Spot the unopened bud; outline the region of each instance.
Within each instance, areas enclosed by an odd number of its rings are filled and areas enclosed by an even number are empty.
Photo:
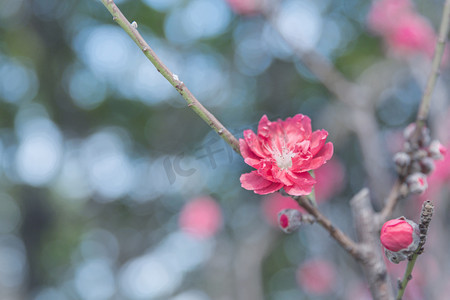
[[[411,159],[409,155],[407,153],[403,152],[399,152],[394,155],[394,162],[396,166],[397,170],[397,171],[399,174],[403,174],[405,172],[411,161]]]
[[[447,149],[437,140],[433,140],[430,144],[429,148],[428,149],[430,157],[436,160],[440,160],[443,159],[447,151]]]
[[[403,217],[387,221],[382,227],[380,235],[380,240],[385,250],[386,255],[391,262],[398,263],[404,260],[416,250],[419,244],[420,238],[419,226],[414,222]]]
[[[428,186],[426,176],[425,174],[418,172],[416,172],[406,178],[406,182],[410,192],[414,194],[420,194],[424,192],[427,188]]]
[[[424,126],[423,126],[420,134],[419,139],[417,142],[419,147],[423,147],[427,146],[430,142],[430,132],[428,128]],[[405,129],[403,133],[406,140],[414,143],[413,138],[416,128],[416,123],[410,123]]]
[[[421,172],[421,173],[428,174],[432,172],[434,170],[435,166],[434,161],[433,159],[429,157],[426,157],[420,160]]]
[[[286,233],[291,233],[295,231],[301,226],[302,220],[302,216],[301,212],[295,209],[285,209],[281,211],[280,211],[278,215],[278,223],[280,228]]]

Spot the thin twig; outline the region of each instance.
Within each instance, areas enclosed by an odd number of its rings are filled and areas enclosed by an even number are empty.
[[[113,0],[100,0],[103,4],[113,16],[113,20],[126,32],[139,47],[145,55],[157,69],[181,95],[186,101],[191,109],[198,115],[215,131],[232,147],[234,151],[240,154],[239,143],[237,139],[217,120],[215,116],[206,109],[196,98],[178,77],[178,76],[171,72],[168,68],[159,58],[139,33],[136,26],[131,25],[130,23],[116,5]]]
[[[401,189],[403,185],[403,181],[399,178],[398,178],[392,188],[385,202],[385,204],[382,210],[377,214],[375,218],[377,226],[377,230],[380,230],[382,225],[385,223],[392,214],[395,208],[398,201],[404,197],[404,195],[401,191]]]
[[[324,229],[328,231],[330,235],[350,254],[357,260],[361,261],[365,259],[365,255],[360,246],[356,243],[342,231],[334,226],[331,221],[320,212],[316,206],[312,205],[310,201],[306,197],[298,196],[290,196],[298,202],[301,207],[302,207],[315,218],[316,222],[320,224]]]
[[[422,209],[419,227],[420,231],[420,241],[417,250],[407,259],[409,259],[405,273],[401,282],[399,282],[399,288],[396,299],[401,300],[404,294],[406,287],[408,283],[412,278],[412,272],[416,261],[418,256],[423,253],[425,243],[428,229],[430,223],[433,215],[434,205],[428,200],[423,203]]]
[[[445,47],[445,45],[450,26],[450,0],[445,1],[443,12],[438,38],[432,63],[432,68],[428,78],[427,83],[421,102],[416,119],[416,129],[415,134],[416,140],[419,140],[424,125],[428,116],[432,93],[434,89],[438,75]],[[382,211],[378,215],[379,224],[383,224],[392,213],[398,201],[402,198],[402,194],[400,190],[403,182],[399,178],[396,183],[395,183]]]
[[[450,10],[450,0],[447,0],[444,5],[443,13],[439,31],[438,39],[437,39],[435,51],[432,62],[432,67],[431,72],[428,78],[426,86],[421,102],[420,108],[419,108],[416,120],[416,134],[417,138],[421,130],[421,129],[425,124],[428,114],[431,101],[432,94],[437,80],[442,59],[449,30]]]

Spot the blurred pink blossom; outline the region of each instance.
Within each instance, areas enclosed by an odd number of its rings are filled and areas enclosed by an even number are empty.
[[[323,295],[331,293],[334,289],[336,285],[337,277],[337,273],[336,268],[334,264],[326,260],[322,259],[313,259],[303,263],[297,270],[297,281],[300,287],[305,291],[311,294],[318,295]]]
[[[410,0],[382,0],[374,2],[368,16],[368,25],[371,30],[381,36],[392,53],[397,56],[408,55],[423,53],[431,58],[433,54],[437,37],[429,21],[417,13]]]
[[[419,15],[414,13],[410,13],[408,14],[404,14],[396,19],[396,23],[392,30],[385,37],[388,47],[394,51],[395,53],[400,55],[405,54],[423,53],[427,55],[431,58],[434,52],[436,37],[435,33],[431,25],[426,19]]]
[[[180,214],[179,223],[180,228],[185,232],[197,238],[208,238],[214,235],[220,228],[222,224],[222,214],[219,205],[211,197],[205,196],[194,199],[187,203],[183,208]]]
[[[234,12],[237,14],[246,15],[250,15],[258,13],[260,11],[262,2],[261,0],[226,0],[226,1]]]
[[[278,213],[285,209],[295,209],[301,212],[305,212],[304,211],[295,200],[290,197],[283,196],[279,193],[274,193],[265,197],[262,203],[262,209],[265,217],[269,224],[274,225],[272,226],[278,227]]]
[[[410,0],[382,0],[380,1],[375,1],[369,13],[368,18],[368,25],[371,30],[381,35],[383,35],[392,30],[393,26],[394,27],[398,17],[405,13],[413,12],[413,6]]]
[[[345,180],[345,170],[343,165],[337,158],[333,158],[320,168],[315,171],[314,174],[317,181],[315,188],[315,195],[317,203],[321,203],[329,199],[333,196],[340,192],[344,186]]]

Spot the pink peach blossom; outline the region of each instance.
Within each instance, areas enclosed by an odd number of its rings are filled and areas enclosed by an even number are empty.
[[[299,113],[292,118],[288,118],[284,121],[280,119],[275,122],[270,122],[265,114],[259,122],[257,135],[251,130],[244,130],[244,139],[240,139],[240,150],[245,162],[258,170],[240,176],[241,186],[248,190],[252,190],[258,194],[268,194],[283,189],[290,195],[306,195],[310,193],[316,181],[308,172],[318,168],[330,159],[333,153],[333,143],[325,143],[328,133],[324,130],[311,131],[311,119]]]
[[[328,294],[333,291],[336,285],[337,278],[337,274],[335,266],[330,262],[326,260],[322,259],[314,259],[308,261],[304,263],[298,268],[297,273],[297,281],[300,287],[307,292],[311,294],[318,295],[324,295]]]
[[[214,235],[222,225],[222,214],[219,205],[211,198],[207,196],[197,198],[187,203],[182,210],[179,219],[179,227],[185,232],[197,238],[208,238]]]

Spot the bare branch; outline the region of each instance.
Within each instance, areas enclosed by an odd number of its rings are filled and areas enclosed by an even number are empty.
[[[368,189],[363,189],[353,197],[350,203],[352,210],[359,240],[367,250],[367,254],[362,264],[361,264],[368,281],[370,289],[374,299],[383,299],[387,300],[394,299],[392,288],[389,279],[380,246],[378,230],[378,227],[375,226],[376,222],[375,214],[371,205]]]
[[[216,118],[213,114],[206,109],[196,98],[179,78],[176,74],[172,73],[164,63],[159,58],[143,38],[138,31],[136,22],[130,23],[116,5],[113,0],[101,0],[104,5],[113,16],[113,20],[117,22],[139,47],[145,55],[157,69],[181,95],[186,101],[191,109],[198,115],[232,147],[234,151],[240,154],[239,142]]]
[[[432,94],[437,80],[442,59],[449,30],[450,16],[450,0],[447,0],[444,6],[442,18],[434,55],[432,63],[432,68],[428,78],[427,83],[421,102],[420,108],[419,108],[416,120],[416,130],[415,134],[418,138],[421,131],[421,128],[425,126],[425,122],[427,118],[431,101]]]
[[[312,204],[308,198],[300,196],[290,196],[298,202],[301,207],[302,207],[310,214],[314,217],[316,222],[320,224],[323,228],[329,232],[330,236],[334,238],[342,247],[358,261],[363,261],[365,257],[363,249],[342,231],[334,226],[331,221],[320,212],[316,206],[312,205]]]

